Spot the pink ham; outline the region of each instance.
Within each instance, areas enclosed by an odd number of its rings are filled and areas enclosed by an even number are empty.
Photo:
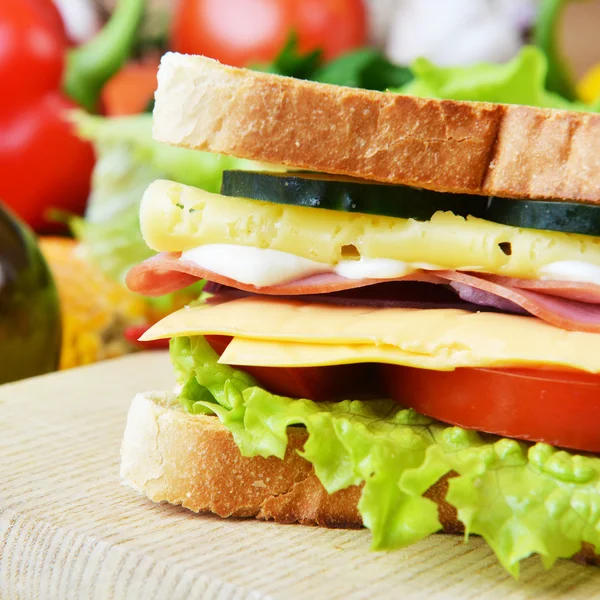
[[[396,308],[439,309],[446,308],[470,310],[470,311],[487,310],[485,307],[460,297],[451,286],[434,284],[428,282],[400,280],[380,282],[376,284],[353,289],[336,291],[325,294],[311,294],[299,296],[280,296],[289,299],[299,299],[303,302],[308,303],[330,304],[341,306],[356,306],[376,308]],[[204,290],[213,295],[205,301],[211,304],[218,304],[253,295],[253,293],[208,282]],[[510,312],[525,313],[520,307],[514,306],[512,310],[505,305],[511,304],[494,296],[498,303],[504,303],[503,310]],[[491,310],[501,310],[495,301],[481,303],[489,306]]]
[[[600,333],[600,306],[552,296],[528,290],[506,286],[476,275],[453,271],[436,271],[436,276],[458,284],[465,285],[470,287],[504,299],[522,308],[528,313],[562,329],[596,333]]]
[[[478,274],[478,276],[487,280],[504,286],[529,290],[544,294],[578,301],[591,304],[600,304],[600,285],[589,283],[582,283],[566,281],[550,280],[533,280],[514,278],[485,274]]]
[[[128,272],[126,278],[126,285],[131,290],[146,296],[159,296],[178,291],[198,281],[202,277],[195,274],[190,270],[181,267],[186,267],[179,259],[180,253],[160,253],[131,268]]]
[[[484,274],[471,274],[454,271],[425,272],[421,271],[392,281],[412,281],[441,284],[450,284],[461,297],[473,307],[473,303],[509,312],[525,312],[563,329],[599,333],[600,329],[600,286],[569,282],[524,280]],[[258,287],[236,281],[179,259],[180,253],[163,253],[147,260],[131,269],[127,277],[127,285],[133,291],[149,296],[158,296],[179,290],[201,279],[251,293],[287,296],[311,296],[361,288],[383,283],[384,280],[372,279],[350,280],[333,273],[314,275],[303,279],[274,286]]]
[[[202,279],[249,292],[270,295],[299,295],[322,294],[374,285],[383,281],[378,279],[348,279],[334,273],[316,274],[303,279],[273,286],[259,287],[239,282],[200,267],[192,263],[179,260],[180,253],[161,253],[132,268],[127,274],[126,283],[130,290],[148,296],[158,296],[173,292],[188,286]],[[394,281],[415,281],[431,283],[443,283],[435,275],[425,272],[416,272],[404,277],[394,279]]]

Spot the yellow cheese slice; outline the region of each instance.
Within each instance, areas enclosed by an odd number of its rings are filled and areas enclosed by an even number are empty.
[[[318,344],[264,340],[257,340],[235,337],[221,356],[218,362],[238,366],[303,367],[364,363],[384,363],[436,370],[449,370],[466,365],[461,364],[460,355],[445,357],[409,353],[392,346],[379,346],[363,344],[354,345],[348,344]]]
[[[410,354],[436,358],[436,365],[463,366],[536,365],[563,366],[596,373],[600,371],[600,334],[564,331],[535,318],[493,313],[475,313],[453,309],[423,310],[395,308],[367,308],[323,305],[262,297],[249,297],[217,305],[203,305],[188,307],[170,315],[152,327],[141,339],[148,340],[180,336],[210,334],[261,340],[297,342],[322,345],[352,345],[391,346]]]
[[[222,196],[177,183],[159,180],[150,185],[143,197],[140,214],[141,229],[147,244],[156,251],[184,251],[204,244],[223,243],[275,249],[326,264],[337,264],[343,256],[359,254],[369,258],[387,258],[412,263],[429,263],[447,269],[467,269],[514,277],[538,278],[540,268],[553,262],[573,260],[600,266],[600,237],[510,227],[471,217],[465,218],[439,211],[427,222],[279,204]]]

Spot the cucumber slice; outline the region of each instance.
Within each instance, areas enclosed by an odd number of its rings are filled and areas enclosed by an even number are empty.
[[[517,200],[473,195],[442,193],[424,189],[398,185],[393,185],[310,172],[293,172],[285,173],[224,170],[221,192],[225,196],[241,197],[277,203],[377,215],[426,221],[437,211],[448,211],[460,216],[472,215],[489,221],[517,227],[600,236],[600,206],[560,201]]]
[[[412,187],[371,182],[338,176],[304,172],[280,173],[224,170],[221,193],[226,196],[246,198],[276,203],[403,218],[410,218],[420,221],[428,221],[436,211],[444,210],[462,216],[472,215],[483,217],[486,206],[486,199],[479,196],[460,194],[441,193]]]
[[[489,199],[488,205],[484,218],[490,221],[517,227],[556,231],[596,236],[600,236],[600,206],[560,201],[537,201],[506,199],[493,197]]]

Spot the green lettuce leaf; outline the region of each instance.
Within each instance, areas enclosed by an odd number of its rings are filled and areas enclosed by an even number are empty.
[[[287,446],[287,427],[305,426],[309,435],[301,455],[312,463],[316,474],[327,491],[331,493],[352,485],[364,484],[359,506],[364,523],[372,532],[373,550],[392,550],[415,542],[441,529],[436,504],[422,495],[442,476],[454,470],[458,475],[450,479],[447,500],[456,508],[468,534],[478,534],[484,537],[507,570],[518,577],[520,560],[532,554],[539,554],[548,568],[559,558],[573,556],[585,541],[600,549],[600,459],[558,451],[545,444],[527,444],[445,425],[400,406],[390,400],[319,403],[276,396],[260,388],[255,380],[243,371],[217,363],[218,357],[202,337],[180,337],[171,340],[171,354],[182,388],[180,402],[188,413],[215,414],[230,431],[243,456],[283,457]]]
[[[577,102],[572,102],[555,93],[548,91],[545,87],[546,74],[548,69],[547,60],[542,51],[533,46],[525,46],[515,58],[505,64],[493,64],[483,63],[466,67],[438,67],[425,58],[417,59],[411,67],[415,79],[404,86],[393,90],[402,93],[425,97],[459,100],[480,101],[500,103],[529,105],[547,108],[578,110],[592,110],[596,108]]]

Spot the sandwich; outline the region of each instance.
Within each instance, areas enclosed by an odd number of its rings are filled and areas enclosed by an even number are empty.
[[[201,299],[155,324],[144,336],[144,340],[169,339],[178,388],[136,395],[130,408],[122,448],[121,474],[125,482],[150,498],[225,517],[247,517],[330,527],[369,528],[374,550],[398,549],[439,531],[482,535],[508,571],[517,576],[521,559],[537,553],[548,568],[560,557],[595,563],[600,545],[600,115],[519,106],[437,100],[327,85],[225,66],[204,57],[166,54],[159,70],[153,133],[158,142],[283,166],[286,171],[225,172],[220,195],[169,181],[153,181],[142,198],[140,220],[144,240],[157,255],[130,270],[127,281],[131,290],[148,295],[169,293],[202,279],[207,281]]]

